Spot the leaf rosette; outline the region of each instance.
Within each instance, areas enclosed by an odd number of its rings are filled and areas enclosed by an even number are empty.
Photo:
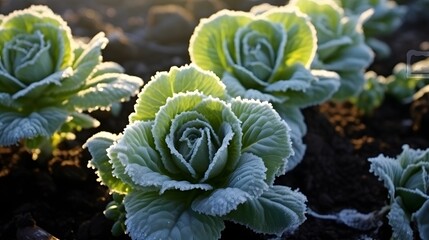
[[[297,9],[290,7],[274,7],[262,12],[246,12],[223,10],[201,21],[191,37],[189,50],[191,61],[203,69],[212,71],[219,77],[226,86],[228,94],[234,97],[238,96],[248,99],[257,99],[270,102],[292,128],[295,155],[291,165],[296,165],[302,156],[305,147],[301,139],[307,130],[300,109],[312,105],[318,104],[330,98],[339,86],[338,77],[334,74],[324,71],[312,72],[309,68],[316,52],[317,42],[315,29],[306,16]]]
[[[108,42],[102,33],[97,35],[87,43],[74,39],[67,24],[60,16],[55,14],[47,6],[32,6],[26,9],[16,11],[1,17],[0,28],[0,145],[12,145],[17,143],[21,140],[26,140],[36,147],[45,139],[49,139],[54,133],[98,125],[98,121],[81,111],[108,107],[113,103],[128,99],[131,95],[136,94],[139,88],[143,83],[140,78],[126,75],[118,64],[111,62],[102,62],[101,51]]]
[[[273,186],[275,177],[284,173],[286,162],[292,152],[288,126],[273,109],[269,103],[238,98],[227,100],[225,87],[216,75],[191,65],[178,68],[173,66],[169,72],[162,72],[155,75],[139,94],[134,113],[130,114],[130,123],[121,135],[100,133],[90,138],[86,144],[93,158],[90,164],[96,168],[102,182],[108,186],[112,192],[125,193],[126,225],[127,231],[133,239],[218,239],[224,226],[223,220],[229,220],[245,225],[258,232],[280,234],[297,226],[304,221],[305,199],[303,195],[284,186]]]
[[[370,171],[380,178],[383,182],[388,191],[389,195],[391,208],[388,216],[390,225],[392,226],[394,239],[413,239],[413,229],[411,226],[411,222],[415,223],[421,239],[429,239],[429,217],[428,219],[429,206],[429,149],[423,150],[415,149],[411,149],[408,145],[404,145],[402,153],[395,158],[391,158],[381,155],[377,157],[368,159],[371,163]]]
[[[314,69],[322,69],[336,72],[340,77],[340,87],[333,97],[338,100],[344,100],[356,95],[362,90],[364,83],[364,73],[366,69],[373,61],[373,51],[366,45],[364,35],[362,31],[362,25],[365,19],[369,18],[369,13],[365,14],[349,16],[345,14],[343,9],[332,0],[326,0],[320,1],[312,0],[306,1],[293,0],[289,4],[298,7],[301,11],[309,16],[316,29],[318,42],[318,46],[315,58],[311,67]]]
[[[398,5],[396,1],[388,0],[365,0],[357,1],[335,0],[345,11],[346,15],[353,16],[353,15],[357,16],[363,14],[371,8],[372,14],[363,22],[363,30],[366,42],[375,52],[377,58],[385,58],[389,56],[391,52],[390,47],[384,42],[376,38],[390,35],[401,26],[407,12],[407,6],[403,5]]]

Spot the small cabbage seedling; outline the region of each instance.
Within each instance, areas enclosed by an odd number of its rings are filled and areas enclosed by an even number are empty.
[[[382,105],[385,98],[386,88],[387,90],[386,82],[386,78],[378,74],[373,71],[369,71],[365,73],[365,81],[363,89],[357,96],[352,98],[351,100],[355,105],[363,114],[367,115],[371,115],[375,109]]]
[[[289,168],[293,168],[302,159],[305,149],[302,139],[306,132],[306,126],[300,109],[312,105],[318,104],[330,98],[339,86],[338,75],[324,71],[311,72],[310,67],[315,55],[317,46],[315,29],[306,16],[295,8],[289,7],[272,7],[262,11],[246,12],[226,10],[220,11],[206,19],[201,20],[190,39],[189,53],[192,62],[205,70],[211,70],[219,77],[226,86],[228,94],[234,97],[238,96],[249,99],[257,99],[270,102],[292,129],[292,138],[295,155],[291,160]]]
[[[407,7],[403,5],[397,5],[395,1],[389,0],[362,0],[358,1],[342,0],[335,0],[345,11],[347,15],[351,16],[354,15],[360,15],[370,9],[373,12],[369,18],[364,22],[363,27],[366,42],[375,52],[377,58],[385,58],[389,56],[391,51],[389,46],[384,42],[376,38],[379,38],[391,34],[400,27],[407,12]]]
[[[373,60],[373,51],[366,45],[364,35],[362,31],[362,23],[369,14],[364,14],[357,16],[348,16],[344,13],[343,9],[332,0],[304,0],[292,0],[289,4],[298,7],[301,11],[309,16],[316,29],[317,35],[317,44],[318,46],[316,56],[312,64],[311,68],[333,71],[339,74],[340,78],[340,85],[339,90],[334,94],[333,98],[337,100],[346,100],[353,96],[355,96],[362,90],[364,83],[364,72]]]
[[[0,23],[0,145],[7,146],[16,144],[22,141],[28,147],[36,149],[49,142],[61,133],[83,128],[94,127],[99,124],[97,120],[82,111],[109,107],[113,103],[128,99],[131,95],[136,94],[143,82],[140,78],[126,75],[118,64],[111,62],[102,62],[101,50],[106,46],[107,40],[101,32],[86,44],[73,38],[70,29],[67,24],[60,16],[55,14],[47,6],[31,6],[30,8],[15,11],[6,16],[1,16]]]
[[[126,212],[126,230],[132,239],[219,239],[224,228],[224,220],[229,220],[246,226],[260,233],[281,234],[298,226],[305,220],[305,196],[285,186],[272,185],[276,176],[284,174],[287,159],[292,153],[288,127],[269,103],[238,98],[228,99],[224,85],[215,74],[190,65],[178,68],[173,66],[169,72],[158,72],[138,95],[135,112],[130,115],[130,123],[120,135],[102,132],[95,135],[87,141],[86,145],[93,158],[89,164],[96,168],[102,182],[113,192],[124,194],[123,204]]]
[[[416,62],[412,64],[399,63],[394,67],[392,75],[388,76],[386,84],[387,86],[386,93],[402,103],[409,103],[423,95],[425,91],[429,91],[427,86],[429,85],[429,68],[428,70],[429,62],[429,58]]]
[[[413,239],[413,230],[411,223],[415,225],[421,239],[429,239],[429,149],[423,150],[419,150],[411,149],[408,145],[404,145],[402,153],[395,158],[392,158],[381,155],[377,157],[368,159],[371,163],[370,171],[380,178],[388,190],[390,201],[390,211],[388,215],[389,223],[393,230],[393,239]]]

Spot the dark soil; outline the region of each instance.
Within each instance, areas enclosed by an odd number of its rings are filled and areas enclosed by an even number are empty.
[[[334,213],[346,208],[352,208],[364,213],[379,210],[388,202],[387,193],[382,184],[369,171],[368,158],[383,154],[394,157],[402,151],[401,145],[408,144],[414,148],[429,149],[429,97],[407,105],[401,104],[387,97],[383,104],[369,116],[362,116],[351,103],[329,103],[304,109],[308,132],[304,140],[308,148],[304,160],[294,170],[279,178],[276,182],[298,189],[308,197],[308,207],[321,214]],[[79,132],[75,140],[62,142],[60,148],[46,162],[33,161],[30,154],[18,146],[0,149],[0,239],[16,239],[16,234],[27,230],[22,219],[33,218],[38,226],[60,239],[130,239],[126,236],[112,237],[110,231],[112,224],[102,213],[106,205],[111,199],[107,189],[98,183],[93,169],[86,167],[91,155],[80,147],[95,133],[102,130],[118,133],[122,131],[128,120],[127,116],[132,112],[135,98],[124,104],[119,116],[97,111],[92,113],[102,124],[99,128]],[[90,37],[103,30],[111,41],[104,52],[105,60],[116,61],[125,67],[127,73],[140,76],[147,82],[156,71],[167,70],[174,65],[180,66],[189,62],[187,50],[188,39],[199,18],[207,16],[222,8],[247,10],[258,1],[214,1],[182,0],[144,1],[122,0],[119,6],[115,0],[9,1],[2,0],[0,4],[0,13],[6,14],[13,10],[27,7],[32,3],[46,4],[68,21],[75,36]],[[391,231],[385,219],[379,228],[363,231],[356,230],[332,221],[310,217],[287,239],[390,239]],[[406,52],[411,49],[422,49],[421,43],[429,40],[429,30],[423,30],[427,20],[417,21],[414,16],[412,21],[406,21],[402,28],[384,39],[392,46],[393,56],[388,59],[375,61],[371,68],[381,74],[388,75],[395,63],[405,62]],[[242,226],[229,223],[222,234],[222,239],[266,239],[270,237],[256,234]],[[281,5],[283,1],[270,1]]]

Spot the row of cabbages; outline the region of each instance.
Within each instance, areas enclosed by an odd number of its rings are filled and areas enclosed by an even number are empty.
[[[372,1],[342,9],[340,1],[293,0],[285,6],[260,5],[247,12],[223,10],[200,22],[190,40],[189,51],[192,63],[186,66],[171,68],[169,72],[158,72],[141,90],[127,126],[120,135],[101,132],[90,138],[85,145],[93,157],[89,165],[95,167],[102,183],[106,185],[114,196],[114,201],[108,205],[105,215],[117,221],[112,229],[114,234],[126,232],[134,239],[219,239],[224,228],[224,219],[239,223],[261,233],[281,235],[294,230],[306,219],[306,197],[297,191],[274,184],[275,178],[294,168],[302,159],[305,153],[305,146],[302,140],[307,131],[301,109],[330,100],[344,101],[358,96],[364,85],[364,73],[375,56],[367,43],[362,26],[366,22],[369,29],[377,27],[377,22],[370,26],[371,16],[378,16],[378,22],[386,12],[392,28],[397,27],[397,20],[404,11],[386,1]],[[122,68],[116,63],[102,61],[101,51],[108,42],[101,33],[87,43],[74,39],[66,23],[45,6],[33,6],[2,17],[0,24],[0,145],[11,145],[19,143],[35,151],[49,151],[62,139],[70,136],[74,130],[97,126],[99,122],[83,111],[107,108],[136,94],[144,82],[140,78],[124,74]],[[409,225],[397,225],[401,217],[416,222],[422,238],[426,240],[429,224],[425,212],[429,209],[428,185],[429,158],[427,152],[405,148],[399,162],[382,157],[372,160],[372,171],[384,181],[389,190],[392,206],[389,218],[394,231],[394,237],[405,239],[413,234]]]

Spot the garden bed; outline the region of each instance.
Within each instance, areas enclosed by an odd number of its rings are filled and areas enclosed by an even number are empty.
[[[321,105],[304,109],[305,120],[308,128],[304,141],[307,145],[307,151],[303,160],[295,169],[277,179],[277,183],[298,189],[308,197],[308,207],[321,214],[334,213],[346,208],[352,208],[364,213],[378,210],[387,204],[387,192],[383,185],[369,170],[368,158],[383,154],[394,157],[402,151],[401,145],[406,144],[413,148],[429,149],[429,129],[427,125],[429,118],[429,99],[424,97],[420,101],[404,105],[387,97],[381,106],[370,115],[363,117],[351,103],[328,102]],[[128,115],[133,111],[134,97],[128,102],[124,103],[119,115],[98,111],[92,113],[101,123],[100,127],[79,132],[76,139],[62,142],[59,149],[45,162],[33,161],[30,154],[19,147],[0,147],[0,239],[15,239],[15,235],[20,226],[16,220],[26,213],[30,213],[39,226],[60,239],[128,239],[128,236],[112,237],[110,231],[113,222],[105,218],[102,212],[111,198],[106,187],[99,185],[94,170],[86,167],[91,155],[82,146],[93,134],[103,130],[119,134],[128,123]],[[178,66],[188,63],[187,41],[198,18],[207,16],[221,8],[248,10],[252,1],[237,1],[233,6],[221,1],[204,8],[207,12],[196,11],[204,5],[188,5],[194,8],[188,17],[172,13],[169,9],[154,10],[155,1],[121,1],[121,6],[111,7],[116,1],[99,0],[83,1],[52,1],[31,1],[45,4],[64,17],[69,23],[74,33],[83,37],[91,37],[99,31],[105,31],[110,42],[104,52],[105,60],[112,60],[124,66],[128,74],[140,76],[147,83],[156,71],[167,70],[172,66]],[[385,219],[379,228],[363,231],[356,230],[335,222],[309,217],[288,239],[362,239],[366,236],[372,239],[390,239],[391,231]],[[389,38],[384,39],[392,48],[392,58],[375,61],[371,68],[381,74],[388,75],[396,63],[406,61],[406,52],[411,49],[421,49],[420,42],[429,41],[429,31],[422,28],[426,22],[414,19],[407,22]],[[256,234],[242,226],[227,223],[221,239],[265,239],[269,237]],[[29,6],[30,1],[1,1],[0,8],[5,15],[12,10]],[[169,32],[179,21],[186,25],[180,33]],[[158,18],[162,13],[168,16],[162,21]],[[172,0],[168,3],[184,2]]]

